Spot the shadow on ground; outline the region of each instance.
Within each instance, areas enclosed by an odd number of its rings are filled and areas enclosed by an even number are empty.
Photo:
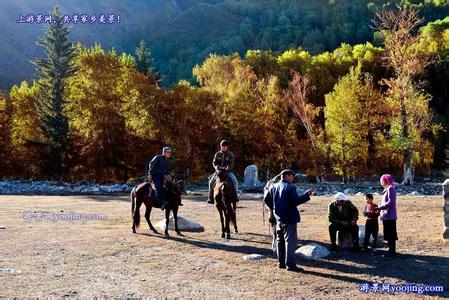
[[[338,252],[332,252],[328,258],[319,260],[310,260],[298,258],[297,263],[302,266],[332,270],[334,274],[324,273],[318,272],[314,270],[305,270],[301,273],[353,283],[360,284],[367,281],[360,279],[361,275],[367,275],[371,277],[384,277],[395,278],[410,283],[421,285],[443,286],[445,292],[435,293],[426,293],[426,295],[434,295],[442,297],[449,297],[449,258],[445,257],[422,255],[400,254],[396,257],[391,258],[383,257],[384,251],[379,251],[374,253],[366,252],[336,251]],[[232,245],[225,240],[221,243],[214,242],[201,239],[189,235],[175,236],[168,237],[170,240],[204,249],[210,249],[238,253],[245,255],[250,254],[261,254],[267,256],[272,256],[271,243],[258,240],[252,240],[250,236],[262,237],[271,237],[268,235],[250,233],[236,235],[230,240],[242,241],[247,243],[260,244],[264,244],[266,247],[251,245]],[[166,236],[144,233],[139,233],[144,235],[166,239]],[[312,242],[322,244],[324,243],[311,240],[300,240],[301,244],[306,244]],[[386,281],[386,283],[394,284],[395,283]]]

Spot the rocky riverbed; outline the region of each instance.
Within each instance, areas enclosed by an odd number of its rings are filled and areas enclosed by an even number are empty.
[[[45,181],[7,180],[2,180],[0,183],[0,195],[87,195],[118,194],[129,193],[135,184],[122,183],[110,184],[86,183],[66,183],[60,184],[55,182]],[[329,196],[340,191],[350,195],[370,193],[375,194],[382,194],[382,189],[378,183],[365,181],[363,182],[345,184],[332,182],[319,184],[309,183],[304,183],[296,184],[300,192],[312,187],[316,189],[316,195]],[[411,186],[397,185],[398,194],[418,196],[427,195],[440,195],[442,192],[442,182],[419,182]],[[207,189],[207,186],[199,185],[186,185],[187,194]],[[255,193],[262,195],[263,189],[263,185],[252,189],[249,191]]]

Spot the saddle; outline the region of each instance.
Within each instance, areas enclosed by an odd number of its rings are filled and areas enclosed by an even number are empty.
[[[136,194],[140,194],[143,193],[148,192],[148,196],[151,202],[152,207],[159,208],[163,207],[162,206],[162,204],[157,202],[156,200],[156,196],[155,194],[156,192],[151,183],[147,182],[143,182],[138,185],[135,191]]]

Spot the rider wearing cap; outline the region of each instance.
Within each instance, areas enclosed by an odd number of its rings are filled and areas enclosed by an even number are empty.
[[[238,202],[238,197],[237,193],[238,189],[238,182],[235,175],[231,170],[233,169],[234,165],[234,155],[229,149],[229,142],[223,139],[220,143],[220,151],[215,154],[213,161],[213,166],[216,171],[224,170],[228,172],[229,178],[232,182],[234,190],[234,197]],[[209,184],[209,198],[207,203],[213,204],[214,202],[213,195],[213,191],[217,174],[216,172],[215,172],[210,179]]]
[[[155,188],[156,194],[156,199],[159,204],[161,204],[161,209],[164,209],[167,203],[166,203],[164,195],[163,188],[166,183],[171,180],[169,173],[170,173],[169,164],[169,159],[172,155],[172,151],[171,147],[164,147],[161,155],[156,155],[150,162],[149,167],[148,182],[150,183],[152,182]]]

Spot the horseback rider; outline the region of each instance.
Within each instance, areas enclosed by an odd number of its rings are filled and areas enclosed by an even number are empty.
[[[211,177],[209,183],[209,198],[207,203],[214,204],[213,191],[217,174],[217,171],[223,170],[228,172],[228,176],[232,183],[233,187],[234,195],[233,195],[238,203],[238,182],[235,175],[231,170],[233,169],[234,165],[234,155],[229,149],[230,143],[223,139],[220,143],[220,150],[215,155],[213,161],[213,166],[216,171]]]
[[[165,209],[167,202],[164,194],[164,190],[171,181],[170,171],[169,166],[169,160],[172,154],[172,150],[171,147],[164,147],[161,155],[156,155],[150,162],[149,167],[148,181],[150,184],[153,183],[156,193],[156,200],[161,206],[161,210]]]

